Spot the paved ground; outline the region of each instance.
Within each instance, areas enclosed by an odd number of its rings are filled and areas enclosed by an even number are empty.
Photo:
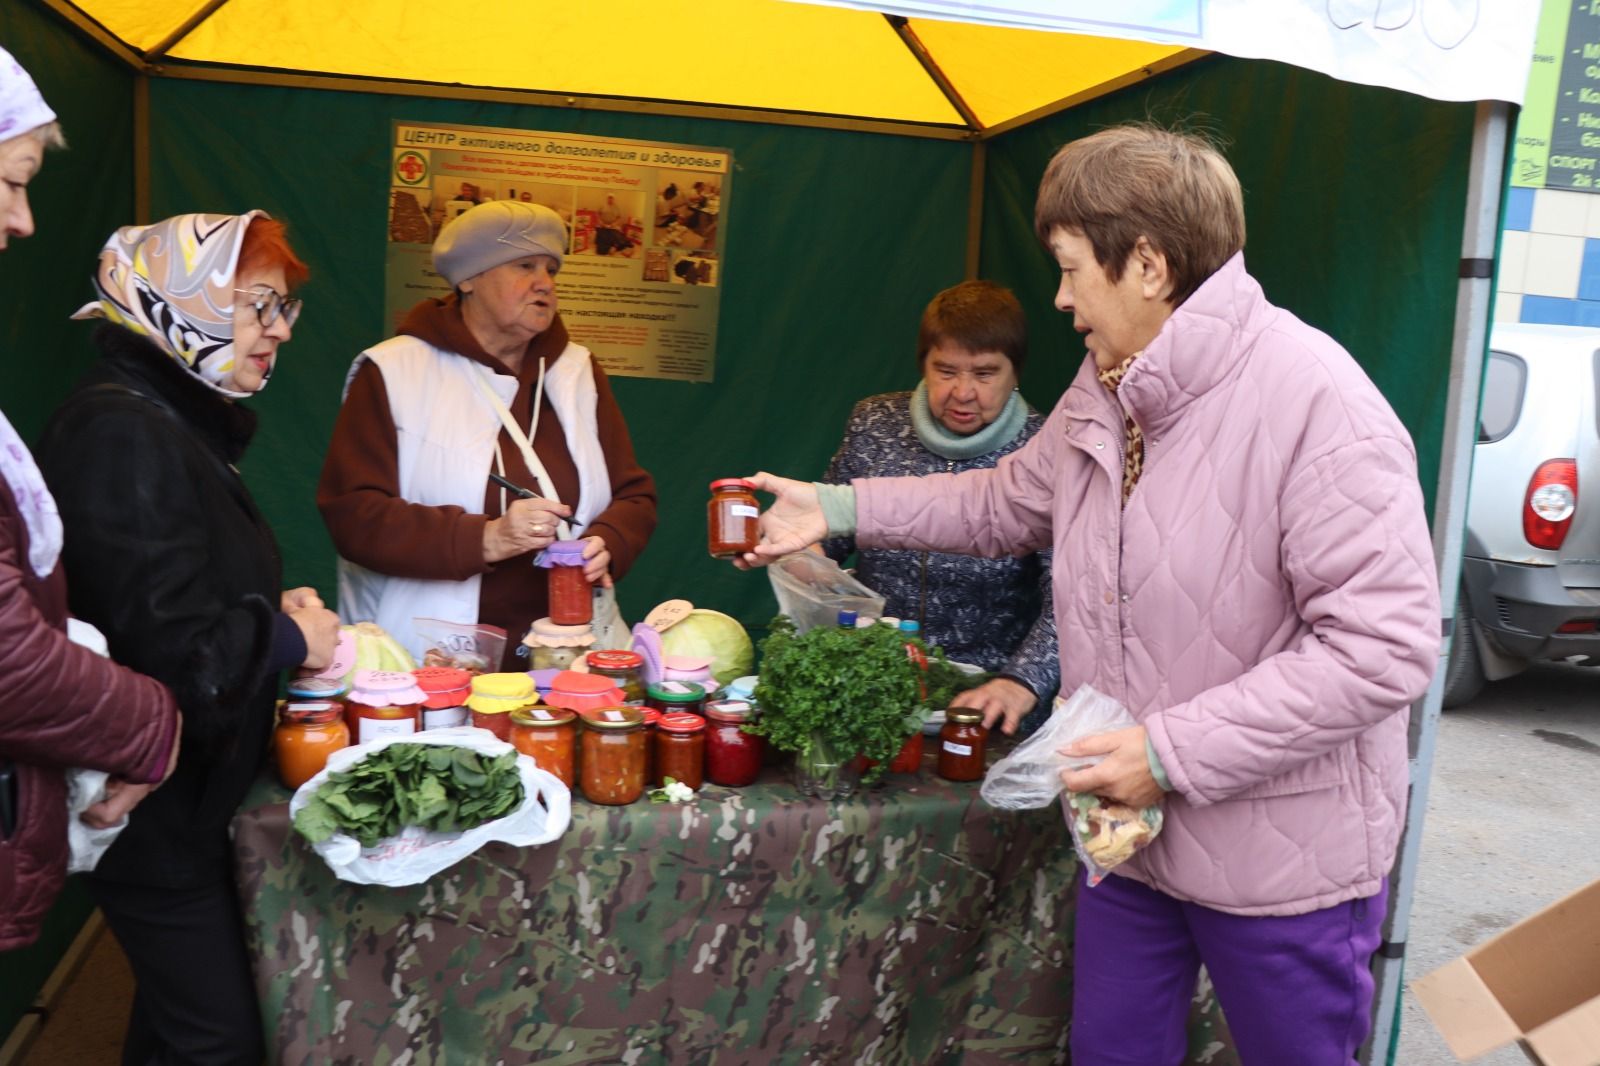
[[[1559,897],[1600,877],[1600,669],[1547,665],[1490,686],[1473,703],[1443,714],[1408,947],[1407,978],[1423,975]],[[1447,1066],[1457,1061],[1414,999],[1404,999],[1396,1066]],[[1512,1046],[1474,1060],[1475,1066],[1527,1066],[1523,1053]]]

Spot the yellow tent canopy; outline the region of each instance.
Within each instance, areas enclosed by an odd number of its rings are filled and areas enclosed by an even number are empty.
[[[366,0],[47,0],[48,4],[144,72],[166,76],[306,85],[360,79],[349,87],[445,95],[444,86],[481,98],[487,92],[512,92],[528,102],[605,109],[755,118],[761,121],[870,128],[893,125],[896,132],[967,138],[991,135],[1206,54],[1180,47],[1044,31],[895,17],[864,11],[771,0],[700,0],[684,7],[637,0],[601,0],[535,9],[499,0],[461,6]]]

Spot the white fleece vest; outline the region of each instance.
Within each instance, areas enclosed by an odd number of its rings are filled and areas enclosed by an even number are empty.
[[[482,373],[474,361],[409,336],[397,336],[363,352],[352,362],[344,392],[364,361],[371,360],[382,373],[397,436],[400,497],[409,502],[432,506],[456,506],[471,514],[482,514],[487,475],[494,466],[495,444],[502,428],[499,418],[472,378]],[[426,647],[414,632],[413,619],[433,618],[470,625],[478,621],[481,576],[455,581],[404,578],[376,573],[341,557],[338,561],[339,611],[346,621],[373,620],[421,660]],[[545,373],[545,393],[556,413],[580,477],[580,506],[570,522],[575,537],[611,502],[610,480],[597,429],[597,394],[589,350],[570,342]],[[516,394],[519,380],[506,374],[482,374],[507,408]],[[553,497],[553,486],[542,486],[542,493]],[[507,634],[508,641],[519,641],[524,634]]]

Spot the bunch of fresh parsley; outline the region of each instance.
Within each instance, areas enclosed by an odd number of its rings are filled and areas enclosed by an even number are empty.
[[[492,758],[465,747],[394,742],[345,770],[331,773],[294,818],[294,827],[310,842],[319,843],[342,831],[356,838],[363,847],[371,847],[409,825],[440,831],[467,830],[510,813],[523,803],[524,793],[515,750]]]

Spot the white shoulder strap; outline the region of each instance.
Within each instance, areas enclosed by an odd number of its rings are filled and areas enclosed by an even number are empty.
[[[541,495],[557,503],[562,502],[546,469],[533,449],[529,435],[525,433],[496,393],[489,381],[490,371],[479,363],[472,367],[478,372],[471,377],[478,389],[495,411],[505,429],[520,451]],[[557,527],[557,539],[571,539],[571,531],[567,522],[561,520]],[[536,431],[541,396],[536,395],[534,402],[534,427]],[[539,390],[542,394],[544,366],[541,362]]]

